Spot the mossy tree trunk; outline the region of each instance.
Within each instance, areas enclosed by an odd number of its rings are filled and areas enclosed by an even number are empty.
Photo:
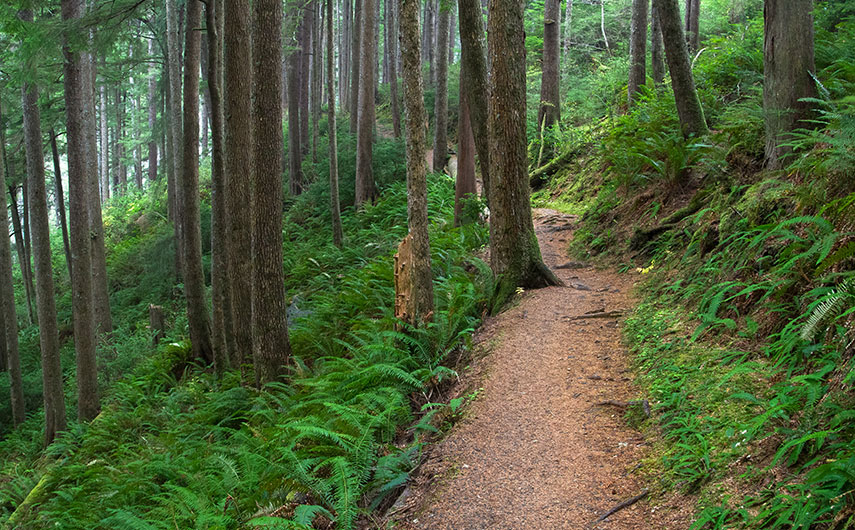
[[[538,127],[543,130],[548,130],[560,122],[559,67],[559,34],[560,26],[559,22],[560,12],[559,0],[546,0],[544,12],[543,59],[540,98],[540,106],[538,112]]]
[[[444,170],[448,155],[448,142],[447,138],[448,124],[448,51],[450,12],[450,7],[440,5],[440,12],[438,17],[436,63],[436,72],[435,123],[433,152],[433,171],[440,172]]]
[[[329,168],[330,204],[332,224],[333,242],[338,247],[342,246],[343,239],[340,206],[338,175],[338,152],[337,147],[335,81],[333,63],[334,52],[333,37],[333,0],[326,0],[327,52],[326,62],[327,76],[328,118],[329,140]]]
[[[357,208],[365,202],[374,200],[376,192],[372,167],[373,159],[373,147],[375,128],[375,83],[376,57],[375,24],[375,13],[374,0],[361,0],[362,8],[361,20],[362,24],[361,33],[361,59],[359,69],[360,75],[358,105],[358,118],[355,193],[355,204]]]
[[[494,308],[503,305],[517,287],[541,287],[561,283],[543,263],[533,225],[529,193],[526,127],[526,83],[525,38],[523,19],[523,3],[515,0],[489,0],[488,34],[490,39],[489,56],[492,72],[490,79],[488,125],[490,148],[490,200],[491,220],[490,224],[491,266],[497,278],[497,290]]]
[[[488,92],[487,75],[482,7],[480,0],[458,0],[458,13],[461,49],[461,87],[465,87],[476,149],[480,166],[484,197],[490,202],[490,146],[487,128],[488,116],[487,100],[485,96]]]
[[[635,101],[637,93],[646,81],[646,53],[647,31],[647,17],[649,0],[632,0],[632,8],[630,38],[630,64],[628,86],[628,103],[631,107]]]

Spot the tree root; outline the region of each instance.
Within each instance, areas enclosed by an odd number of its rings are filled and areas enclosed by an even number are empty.
[[[588,528],[592,528],[612,515],[623,509],[633,505],[644,498],[649,495],[649,490],[645,489],[638,495],[624,501],[612,508],[592,522]]]

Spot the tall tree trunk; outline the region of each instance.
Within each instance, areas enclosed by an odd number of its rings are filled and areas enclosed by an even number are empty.
[[[630,63],[628,87],[628,103],[631,107],[635,101],[636,94],[646,82],[646,53],[648,0],[632,0],[632,8],[630,38]]]
[[[225,1],[224,57],[225,79],[225,170],[228,180],[226,188],[227,217],[229,268],[231,283],[232,317],[232,328],[235,342],[235,353],[231,361],[240,367],[243,376],[245,363],[250,362],[253,349],[252,336],[252,248],[253,220],[251,187],[253,162],[252,76],[251,21],[251,9],[248,2]]]
[[[29,202],[33,226],[32,242],[35,259],[35,273],[37,280],[37,302],[43,383],[43,393],[45,413],[45,443],[50,444],[59,432],[64,431],[67,425],[59,347],[57,320],[50,243],[50,236],[45,183],[45,174],[40,115],[38,104],[38,89],[34,84],[25,83],[22,90],[23,124],[27,165]],[[26,10],[21,13],[23,22],[33,23],[32,10]]]
[[[341,97],[340,95],[341,107],[347,112],[353,112],[351,107],[350,86],[352,63],[352,53],[351,46],[352,42],[353,18],[353,9],[352,0],[342,0],[343,6],[343,31],[340,31],[340,61],[342,65],[339,72],[340,86]]]
[[[450,15],[450,8],[440,7],[439,20],[437,35],[437,49],[436,54],[437,70],[435,108],[435,130],[433,150],[433,169],[437,172],[443,171],[446,165],[448,148],[447,135],[448,123],[448,64],[447,55]]]
[[[397,65],[399,33],[398,26],[398,0],[389,0],[389,6],[390,10],[389,19],[389,26],[387,30],[390,34],[389,41],[390,52],[389,71],[390,95],[390,109],[392,116],[393,134],[396,139],[401,137],[401,127],[399,103],[398,82],[398,70]]]
[[[17,190],[17,186],[11,185],[8,188],[11,201],[10,205],[12,217],[12,222],[16,244],[19,264],[24,285],[28,312],[28,324],[31,325],[35,322],[34,306],[35,291],[31,266],[31,262],[28,255],[23,230],[21,216],[18,209]]]
[[[461,86],[465,87],[470,116],[481,173],[484,195],[489,203],[491,183],[489,155],[488,118],[487,97],[488,91],[482,8],[479,0],[458,0],[459,23],[461,42]]]
[[[651,32],[650,36],[651,60],[652,73],[655,86],[658,87],[663,84],[665,75],[664,48],[662,30],[656,2],[654,0],[651,4]]]
[[[350,98],[350,133],[354,135],[357,131],[357,121],[359,110],[359,104],[361,77],[360,71],[361,65],[362,13],[364,10],[363,0],[354,0],[354,7],[352,28],[351,49],[351,75]]]
[[[223,124],[222,101],[220,87],[221,51],[217,19],[222,8],[219,1],[209,0],[206,9],[207,44],[208,50],[207,81],[210,97],[212,160],[212,212],[211,217],[212,229],[212,264],[211,268],[213,321],[213,349],[215,370],[220,375],[229,368],[229,360],[233,351],[230,294],[228,262],[228,241],[226,224],[227,210],[225,193],[228,183],[224,168],[223,149]]]
[[[70,279],[72,276],[72,259],[70,247],[64,200],[64,192],[62,182],[62,176],[55,130],[49,131],[53,161],[55,182],[55,202],[57,214],[63,238],[63,246]]]
[[[600,7],[601,15],[600,19],[601,33],[603,37],[605,47],[610,56],[611,55],[611,51],[608,39],[605,28],[605,13],[604,8],[605,0],[600,0]]]
[[[182,207],[184,243],[184,287],[187,304],[187,315],[194,357],[209,363],[214,361],[211,340],[211,329],[206,298],[205,282],[202,265],[201,227],[199,189],[199,84],[201,36],[197,30],[201,23],[201,2],[197,0],[188,0],[185,33],[184,92],[183,96],[184,118],[182,185]]]
[[[424,102],[418,17],[419,3],[413,0],[400,0],[400,31],[403,63],[404,97],[406,113],[407,186],[408,190],[408,220],[409,234],[412,238],[412,265],[413,290],[411,294],[413,324],[422,325],[431,319],[434,306],[434,299],[428,230],[426,167],[426,137],[425,124],[427,117]],[[446,28],[448,18],[446,10]]]
[[[333,18],[332,14],[333,0],[326,0],[327,56],[326,60],[327,76],[328,118],[329,140],[329,169],[330,201],[333,241],[337,247],[341,247],[343,238],[342,229],[339,197],[338,176],[337,142],[335,93],[335,80],[333,68],[333,58],[334,54],[333,41]]]
[[[157,179],[158,173],[158,149],[156,135],[157,103],[157,86],[156,69],[153,64],[149,69],[148,100],[148,128],[150,136],[148,147],[148,181],[149,185],[153,184]],[[153,57],[155,53],[155,38],[150,38],[148,45],[149,56]]]
[[[99,89],[100,103],[100,135],[101,151],[100,155],[101,171],[101,180],[100,184],[101,198],[105,203],[110,197],[109,152],[109,135],[107,109],[107,102],[106,87],[102,84]]]
[[[471,125],[469,106],[467,99],[467,93],[461,83],[460,88],[460,106],[458,126],[458,149],[457,170],[455,192],[455,208],[454,221],[456,227],[475,220],[464,218],[463,205],[464,199],[474,197],[477,193],[475,170],[475,152],[474,137]]]
[[[209,135],[209,130],[211,118],[211,100],[210,89],[206,81],[202,87],[201,127],[200,131],[201,135],[201,155],[204,157],[210,155],[209,144],[210,146]],[[201,35],[201,68],[202,76],[206,76],[209,69],[209,53],[210,45],[208,41],[209,37],[206,27],[206,32]]]
[[[678,115],[682,131],[684,136],[694,135],[699,136],[705,134],[708,130],[701,105],[696,90],[689,57],[682,28],[677,0],[653,0],[659,16],[662,30],[667,63],[670,71]]]
[[[308,154],[310,146],[310,132],[309,128],[310,118],[310,84],[312,45],[312,37],[314,21],[313,10],[310,3],[302,9],[302,22],[300,28],[300,40],[299,45],[302,51],[301,55],[300,74],[300,91],[299,95],[300,111],[300,137],[303,158]]]
[[[543,130],[547,130],[560,122],[559,68],[559,23],[560,11],[559,0],[546,0],[544,13],[543,64],[541,87],[541,102],[538,114],[538,127]]]
[[[450,65],[454,64],[455,57],[456,41],[458,33],[457,22],[457,12],[455,0],[451,0],[448,8],[450,11],[449,34],[448,53],[448,64]]]
[[[686,41],[690,51],[695,53],[699,48],[699,12],[700,0],[686,0],[685,25]]]
[[[252,238],[253,267],[252,272],[253,293],[252,306],[253,354],[255,362],[256,384],[259,386],[276,380],[285,373],[291,353],[287,327],[282,248],[282,186],[280,173],[283,145],[281,107],[278,103],[278,95],[281,90],[281,62],[278,58],[281,50],[282,3],[278,0],[255,0],[253,8],[253,79],[270,81],[254,84],[254,145],[255,171],[252,203],[255,223]]]
[[[312,134],[311,145],[312,159],[313,163],[318,163],[318,155],[317,151],[319,136],[319,132],[318,128],[320,119],[323,63],[323,57],[321,39],[321,33],[322,21],[318,9],[321,3],[313,0],[312,5],[314,24],[313,23],[312,46],[312,73],[311,77],[312,81],[311,98],[311,123]]]
[[[375,115],[374,80],[376,61],[376,43],[374,39],[375,12],[374,5],[375,0],[361,0],[363,10],[362,14],[361,59],[360,69],[358,126],[355,189],[355,204],[357,208],[367,201],[372,201],[375,196],[375,188],[372,164],[373,160],[373,146],[375,123]]]
[[[12,270],[12,259],[11,246],[9,237],[0,237],[0,307],[2,311],[3,329],[3,340],[5,348],[5,369],[9,372],[10,388],[10,401],[12,412],[13,425],[18,426],[25,420],[25,407],[19,349],[17,315],[15,304],[15,297]],[[0,230],[7,234],[9,229],[9,220],[5,194],[0,189]],[[5,135],[0,133],[0,183],[5,182]],[[0,123],[3,123],[2,114],[2,104],[0,104]]]
[[[569,54],[571,46],[572,32],[572,14],[573,0],[566,0],[564,20],[564,35],[563,39],[564,45],[563,52],[565,59],[569,58]]]
[[[423,57],[428,62],[428,84],[433,87],[436,77],[434,55],[436,42],[435,31],[437,26],[436,21],[435,0],[426,0],[426,15],[423,27],[425,43]]]
[[[497,279],[495,304],[500,307],[518,287],[539,287],[561,283],[543,263],[532,221],[529,191],[526,127],[526,83],[525,38],[523,19],[524,7],[522,2],[503,0],[490,0],[488,26],[490,63],[492,68],[489,95],[488,132],[490,139],[490,173],[492,180],[490,190],[490,221],[491,265]]]
[[[302,84],[300,78],[302,71],[302,57],[303,51],[300,40],[302,34],[301,27],[297,32],[296,39],[293,43],[293,50],[289,59],[289,67],[286,74],[288,79],[287,85],[288,97],[288,138],[289,160],[289,192],[293,197],[302,193],[303,183],[302,163],[303,159],[303,148],[301,139],[300,90]],[[301,17],[301,8],[297,5],[294,12],[294,17]],[[300,24],[305,24],[302,18]]]
[[[181,54],[181,49],[179,14],[176,0],[166,0],[167,43],[170,96],[170,118],[172,142],[171,148],[174,184],[173,204],[175,236],[176,260],[175,265],[177,278],[181,278],[184,273],[184,260],[182,216],[179,207],[184,201],[181,193],[183,180],[181,155],[183,143],[181,76],[180,58]]]
[[[764,85],[763,95],[766,136],[765,155],[767,168],[778,169],[783,167],[783,157],[793,149],[783,145],[795,129],[813,126],[807,121],[814,117],[813,105],[802,98],[817,98],[817,90],[812,76],[815,71],[813,19],[812,15],[813,1],[793,0],[785,2],[773,2],[766,0],[764,4]]]
[[[71,38],[67,33],[64,37],[64,85],[68,155],[69,193],[72,258],[72,308],[77,375],[78,419],[83,422],[92,420],[100,411],[97,371],[95,329],[91,268],[90,226],[88,197],[89,189],[89,168],[87,140],[85,128],[90,120],[85,100],[89,95],[86,90],[87,82],[83,76],[91,77],[85,63],[84,53],[71,49],[69,42]],[[79,20],[84,13],[82,0],[62,0],[62,18],[65,23]]]

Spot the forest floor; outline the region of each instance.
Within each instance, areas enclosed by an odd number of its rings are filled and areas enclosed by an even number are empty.
[[[645,479],[637,472],[654,442],[626,424],[623,405],[635,398],[628,356],[620,336],[620,316],[595,315],[612,311],[621,313],[632,308],[633,276],[601,270],[568,259],[567,250],[576,218],[550,210],[535,210],[535,222],[544,260],[567,285],[526,292],[514,307],[487,321],[475,336],[474,359],[453,394],[472,397],[461,418],[443,438],[427,448],[426,460],[417,471],[409,488],[391,511],[394,528],[466,530],[495,529],[577,529],[598,528],[614,530],[687,529],[693,504],[684,498],[644,498],[595,525],[591,524],[613,507],[646,491]]]

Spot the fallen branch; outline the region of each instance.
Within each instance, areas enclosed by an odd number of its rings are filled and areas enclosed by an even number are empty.
[[[624,315],[624,310],[613,310],[611,311],[606,311],[587,314],[580,315],[568,318],[570,319],[567,320],[572,321],[586,319],[609,318],[615,318],[620,317]]]
[[[530,184],[533,188],[537,188],[545,182],[547,176],[553,173],[561,166],[579,154],[578,150],[574,149],[564,153],[542,166],[534,170],[530,174]]]
[[[649,402],[646,398],[641,400],[635,400],[627,402],[624,402],[616,400],[610,400],[602,401],[595,404],[598,406],[611,406],[624,409],[632,406],[641,405],[644,412],[647,417],[650,417],[651,413],[651,410]]]
[[[638,495],[620,503],[606,512],[590,524],[589,528],[592,528],[612,515],[625,508],[631,506],[647,496],[649,494],[649,490],[645,489]]]

